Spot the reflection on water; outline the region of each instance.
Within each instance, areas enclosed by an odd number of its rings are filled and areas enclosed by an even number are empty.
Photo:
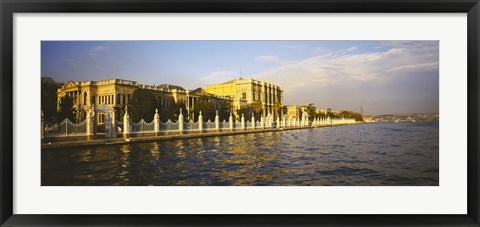
[[[438,122],[417,122],[415,123],[381,123],[261,133],[227,136],[199,138],[110,146],[42,151],[42,185],[439,185],[439,157]]]

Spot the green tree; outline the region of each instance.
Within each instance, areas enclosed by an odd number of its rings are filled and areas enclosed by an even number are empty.
[[[345,110],[342,111],[338,113],[338,117],[343,118],[352,118],[356,120],[357,121],[363,121],[363,117],[362,117],[361,113]]]
[[[342,110],[344,111],[340,111],[338,115],[340,118],[351,118],[353,114],[353,113],[352,111]]]
[[[260,117],[259,112],[260,114],[263,110],[263,106],[261,102],[257,100],[257,101],[254,102],[252,106],[253,110],[255,114],[255,119],[259,119]]]
[[[182,113],[184,116],[184,120],[186,120],[186,116],[187,114],[185,106],[183,103],[179,103],[173,102],[168,105],[164,107],[159,108],[160,121],[161,120],[163,122],[170,120],[174,122],[178,121],[178,118],[180,113],[180,109],[182,109]]]
[[[163,122],[170,120],[174,122],[178,121],[178,118],[180,113],[180,109],[182,109],[182,112],[184,116],[184,120],[186,120],[186,113],[187,115],[185,104],[183,103],[173,103],[165,107],[159,108],[159,110],[160,120]],[[158,106],[160,106],[159,103]]]
[[[243,107],[241,108],[236,110],[237,115],[238,115],[240,119],[242,115],[243,114],[246,121],[251,119],[252,109],[253,108]]]
[[[227,102],[218,102],[216,106],[218,107],[216,109],[218,110],[219,120],[221,121],[225,120],[228,121],[230,116],[230,111],[231,107],[229,103]]]
[[[151,122],[153,119],[157,105],[157,101],[155,95],[151,91],[144,89],[136,89],[132,95],[131,101],[128,109],[130,116],[132,122],[138,122],[143,119],[147,122]]]
[[[351,118],[353,118],[357,121],[362,122],[364,121],[362,114],[357,112],[355,112],[353,113]]]
[[[62,84],[55,81],[52,78],[48,77],[42,77],[41,80],[41,108],[43,112],[45,121],[51,123],[63,120],[64,119],[56,119],[59,117],[57,113],[57,95],[56,93],[58,88],[60,88]]]
[[[326,116],[332,119],[337,117],[337,116],[329,107],[327,110]]]
[[[324,119],[328,116],[327,115],[326,113],[322,111],[323,112],[319,112],[318,115],[318,117],[322,118],[320,119]]]
[[[280,117],[280,111],[282,107],[282,106],[279,102],[275,102],[274,106],[273,104],[273,109],[276,114],[277,117]]]
[[[316,111],[317,109],[313,103],[310,103],[307,107],[307,112],[309,117],[309,121],[313,121],[314,119],[317,115]]]
[[[73,97],[71,97],[67,95],[66,95],[62,97],[61,97],[59,105],[59,112],[57,113],[58,119],[58,121],[62,121],[66,118],[73,122],[75,121],[75,117],[76,115],[73,106]]]
[[[215,104],[207,97],[200,97],[195,103],[195,109],[194,111],[195,119],[193,120],[197,121],[198,119],[199,114],[200,110],[202,112],[203,120],[205,121],[209,120],[213,122],[215,119],[216,111]]]

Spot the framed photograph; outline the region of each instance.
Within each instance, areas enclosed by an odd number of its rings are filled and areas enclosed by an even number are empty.
[[[50,226],[57,225],[114,226],[118,225],[187,226],[292,226],[313,225],[336,226],[479,226],[478,151],[479,0],[385,1],[212,1],[43,1],[1,1],[2,28],[1,43],[1,172],[0,176],[1,226]]]

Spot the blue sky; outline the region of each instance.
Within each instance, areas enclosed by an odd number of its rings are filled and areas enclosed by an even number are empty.
[[[225,81],[242,76],[266,80],[282,86],[284,90],[285,104],[304,104],[313,103],[319,108],[345,109],[359,111],[362,105],[366,114],[401,113],[438,113],[439,101],[439,47],[437,41],[42,41],[41,74],[61,82],[95,80],[118,78],[137,81],[143,84],[157,85],[166,83],[178,85],[191,89]]]

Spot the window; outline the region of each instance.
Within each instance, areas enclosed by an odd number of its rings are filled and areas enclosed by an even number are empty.
[[[246,99],[246,92],[243,92],[242,95],[242,99]]]

